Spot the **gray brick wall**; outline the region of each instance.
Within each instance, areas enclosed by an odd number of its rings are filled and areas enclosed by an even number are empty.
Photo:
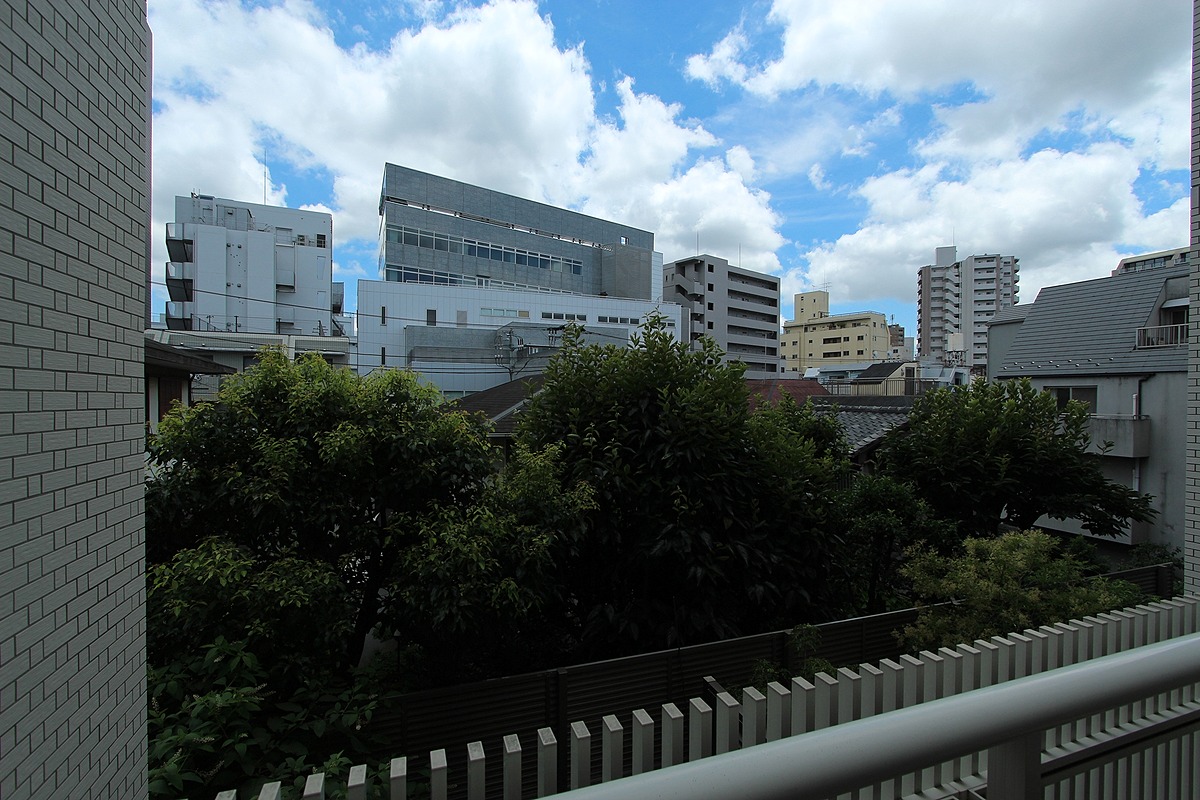
[[[1186,464],[1184,546],[1185,568],[1185,590],[1190,593],[1200,593],[1200,256],[1200,127],[1200,27],[1200,0],[1194,0],[1193,19],[1192,125],[1191,132],[1191,204],[1190,245],[1192,252],[1190,287],[1191,302],[1190,315],[1189,370],[1187,384],[1187,453]]]
[[[148,213],[149,34],[144,0],[69,3],[46,0],[0,0],[0,798],[134,798],[146,795],[146,735],[143,489],[143,339]]]

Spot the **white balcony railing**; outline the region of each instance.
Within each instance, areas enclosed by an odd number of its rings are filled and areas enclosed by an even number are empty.
[[[1136,348],[1179,347],[1188,345],[1188,324],[1184,324],[1144,327],[1137,329]]]

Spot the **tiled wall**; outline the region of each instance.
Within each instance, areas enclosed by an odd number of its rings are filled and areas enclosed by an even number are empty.
[[[144,0],[85,2],[0,0],[0,527],[0,797],[134,798],[146,795],[143,468],[143,341],[148,213],[150,36]]]

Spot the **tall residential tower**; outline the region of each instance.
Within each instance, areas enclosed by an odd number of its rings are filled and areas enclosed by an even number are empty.
[[[980,253],[958,261],[955,246],[936,248],[934,264],[921,267],[918,273],[918,357],[949,365],[985,369],[987,362],[987,325],[996,312],[1018,303],[1018,257]]]

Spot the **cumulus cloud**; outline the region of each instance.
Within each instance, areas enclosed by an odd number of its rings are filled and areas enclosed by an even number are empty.
[[[957,243],[960,253],[1005,252],[1022,258],[1022,298],[1030,302],[1043,285],[1106,275],[1123,253],[1177,247],[1186,243],[1188,202],[1182,186],[1177,201],[1145,207],[1150,180],[1188,167],[1190,17],[1185,3],[1128,4],[1122,0],[1016,0],[1003,4],[965,4],[957,0],[840,0],[774,0],[761,28],[743,21],[707,53],[688,58],[684,74],[709,86],[741,89],[736,105],[759,104],[763,121],[786,116],[794,124],[762,128],[755,156],[778,181],[806,182],[827,196],[845,191],[846,164],[878,153],[874,174],[852,178],[860,216],[850,231],[800,248],[782,273],[785,294],[828,282],[831,294],[844,301],[884,298],[913,302],[916,268],[931,261],[936,246]],[[787,114],[794,108],[806,108],[806,121]]]
[[[665,244],[688,238],[697,227],[710,227],[723,240],[745,240],[757,263],[777,263],[772,252],[782,240],[766,194],[750,187],[754,159],[733,147],[723,162],[712,157],[721,142],[699,123],[682,118],[682,107],[636,91],[631,77],[617,82],[618,114],[614,120],[598,115],[589,64],[581,47],[558,46],[551,21],[529,0],[494,0],[478,6],[409,2],[407,18],[422,17],[417,26],[399,30],[384,47],[340,46],[323,12],[307,0],[260,4],[240,1],[150,0],[150,21],[155,34],[155,222],[171,220],[173,196],[192,190],[257,202],[263,195],[263,152],[327,179],[337,241],[372,240],[378,233],[377,207],[383,164],[389,161],[541,201],[605,212],[617,220],[654,230]],[[310,198],[289,198],[287,186],[272,184],[268,172],[267,203],[324,202]],[[164,260],[163,245],[155,240],[156,262]],[[696,185],[699,178],[712,182],[705,191]],[[343,276],[360,271],[346,266]]]
[[[1077,154],[1043,150],[1028,159],[983,166],[960,179],[945,176],[945,166],[935,164],[891,173],[867,181],[858,191],[871,210],[858,230],[805,252],[809,276],[826,275],[835,294],[863,297],[888,297],[907,300],[915,295],[915,269],[932,261],[935,247],[956,243],[961,256],[984,252],[1009,254],[1021,257],[1021,298],[1031,302],[1041,287],[1104,274],[1116,264],[1120,242],[1140,251],[1181,247],[1187,228],[1188,204],[1184,200],[1147,217],[1130,186],[1138,171],[1137,157],[1118,145],[1106,143]]]

